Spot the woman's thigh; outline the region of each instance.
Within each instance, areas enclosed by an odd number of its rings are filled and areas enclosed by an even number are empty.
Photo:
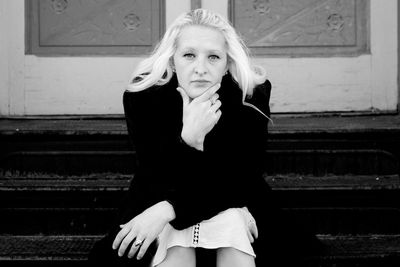
[[[255,267],[255,261],[254,257],[248,254],[234,248],[228,247],[226,248],[221,248],[217,249],[217,267]]]
[[[168,248],[166,258],[156,267],[195,267],[196,265],[196,260],[195,249],[193,248],[189,248],[185,247],[175,246],[175,247]]]

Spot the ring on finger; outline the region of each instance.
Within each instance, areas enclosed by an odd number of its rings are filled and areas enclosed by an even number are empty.
[[[138,239],[134,242],[134,246],[137,247],[141,246],[143,242],[143,240]]]

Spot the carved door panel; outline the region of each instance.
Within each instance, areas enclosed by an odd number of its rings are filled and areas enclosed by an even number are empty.
[[[230,0],[230,16],[237,30],[241,33],[249,47],[257,54],[278,54],[299,55],[354,54],[360,54],[368,51],[367,33],[367,13],[368,1],[362,0],[246,0]]]
[[[33,54],[54,53],[81,54],[141,54],[149,51],[158,40],[164,28],[163,1],[157,0],[73,0],[37,0],[30,1],[30,5],[31,49]]]

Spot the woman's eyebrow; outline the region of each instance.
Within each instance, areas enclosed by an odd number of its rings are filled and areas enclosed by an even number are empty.
[[[209,49],[211,50],[207,50],[211,53],[219,53],[217,54],[223,53],[223,51],[218,49]]]
[[[183,46],[178,49],[181,51],[188,52],[192,52],[197,50],[191,47],[187,47]]]
[[[221,54],[224,52],[220,49],[216,48],[212,48],[208,49],[207,48],[203,50],[207,53],[214,53]],[[183,51],[198,51],[199,49],[194,48],[196,47],[188,46],[181,46],[179,49]]]

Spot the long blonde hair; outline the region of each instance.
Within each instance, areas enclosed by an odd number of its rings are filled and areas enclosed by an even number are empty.
[[[154,85],[162,85],[168,83],[173,75],[173,70],[171,60],[177,49],[177,42],[181,32],[184,27],[194,25],[209,27],[218,30],[224,37],[227,43],[228,69],[232,76],[243,91],[243,102],[247,94],[251,95],[255,86],[261,84],[266,80],[264,68],[252,66],[250,62],[249,53],[248,49],[231,24],[219,14],[203,9],[197,9],[181,15],[169,26],[162,39],[158,44],[151,55],[139,64],[133,74],[132,80],[127,89],[129,91],[139,91],[144,90]]]

